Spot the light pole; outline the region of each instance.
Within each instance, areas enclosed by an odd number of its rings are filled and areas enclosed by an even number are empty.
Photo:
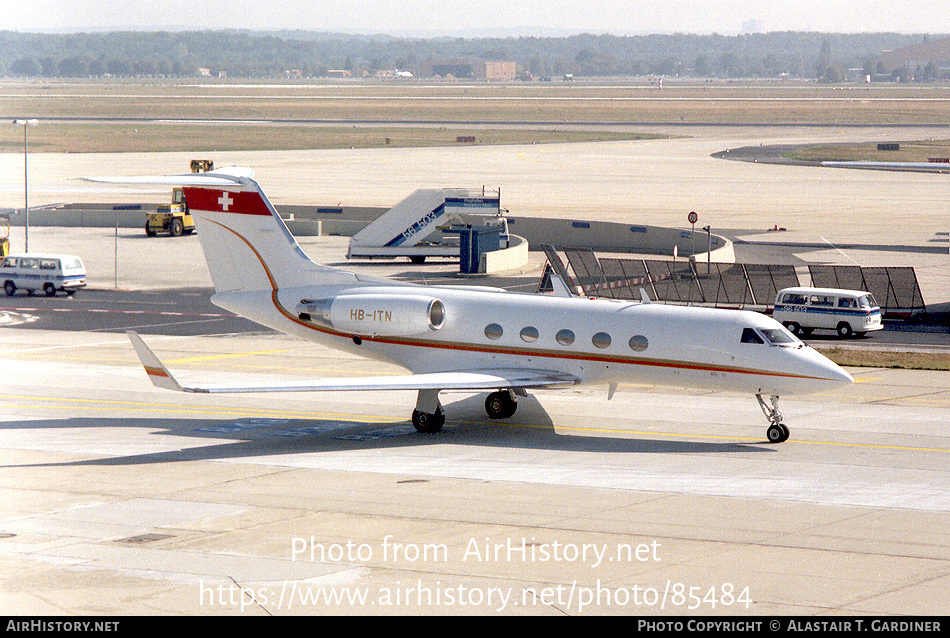
[[[23,126],[24,134],[24,198],[25,220],[25,252],[29,253],[29,215],[28,192],[28,140],[27,131],[29,126],[35,126],[39,123],[37,119],[14,119],[13,124]]]
[[[711,270],[711,225],[702,227],[707,233],[707,274],[710,274]]]

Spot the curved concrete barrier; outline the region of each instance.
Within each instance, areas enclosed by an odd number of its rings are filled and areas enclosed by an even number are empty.
[[[479,273],[487,274],[514,270],[523,266],[528,263],[529,242],[525,238],[514,235],[509,235],[509,247],[480,254]]]

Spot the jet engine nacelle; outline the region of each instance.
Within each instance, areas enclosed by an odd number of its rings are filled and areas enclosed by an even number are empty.
[[[402,336],[417,335],[440,329],[445,320],[445,309],[442,301],[433,297],[419,295],[349,294],[330,298],[301,301],[297,308],[297,315],[303,320],[324,325],[339,331],[359,335]]]

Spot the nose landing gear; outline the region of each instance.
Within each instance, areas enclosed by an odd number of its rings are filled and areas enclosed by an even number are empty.
[[[769,425],[766,432],[768,441],[772,443],[780,443],[785,441],[789,438],[790,434],[789,428],[782,422],[782,416],[778,406],[778,401],[779,397],[774,395],[770,397],[771,406],[767,405],[761,394],[755,394],[756,398],[762,410],[769,422]]]

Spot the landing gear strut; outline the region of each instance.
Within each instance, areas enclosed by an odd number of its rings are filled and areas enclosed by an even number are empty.
[[[418,410],[414,410],[412,416],[412,424],[419,433],[436,433],[441,431],[445,422],[445,416],[443,408],[440,404],[432,414]]]
[[[778,406],[778,401],[779,397],[774,395],[770,397],[771,407],[767,405],[761,394],[755,394],[757,400],[762,410],[769,422],[767,430],[767,437],[769,442],[774,443],[780,443],[785,441],[789,438],[790,434],[788,427],[782,421],[782,416]]]
[[[489,394],[485,402],[485,408],[488,415],[491,419],[503,419],[511,417],[515,412],[517,408],[517,401],[514,393],[510,390],[499,390]]]
[[[441,431],[445,422],[445,415],[444,410],[438,398],[439,390],[427,390],[419,390],[416,407],[412,415],[412,424],[419,433],[436,433]]]

